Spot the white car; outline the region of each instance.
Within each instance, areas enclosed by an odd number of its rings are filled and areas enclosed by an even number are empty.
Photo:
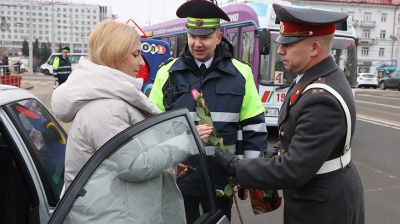
[[[196,170],[204,175],[202,180],[208,189],[211,213],[206,213],[199,217],[198,223],[229,223],[228,219],[221,212],[216,210],[214,201],[215,193],[212,189],[206,166],[205,153],[190,116],[186,109],[164,113],[148,119],[129,128],[117,135],[101,147],[84,166],[68,189],[62,195],[64,184],[64,163],[67,134],[40,101],[40,100],[27,91],[12,86],[0,85],[0,196],[1,202],[0,217],[1,223],[64,223],[70,212],[77,204],[88,203],[85,196],[88,189],[86,185],[92,185],[92,177],[101,165],[107,164],[107,158],[111,156],[127,150],[135,150],[135,147],[128,147],[130,142],[136,142],[140,137],[163,139],[163,137],[157,136],[145,137],[156,130],[167,137],[184,133],[187,138],[199,152],[196,156],[200,160]],[[112,206],[112,204],[105,204],[101,206]],[[121,209],[116,207],[115,210]]]
[[[360,88],[363,87],[370,87],[377,88],[378,83],[378,79],[376,74],[370,73],[359,73],[357,76],[358,87]]]
[[[40,66],[40,70],[43,74],[48,75],[52,75],[53,73],[53,67],[52,67],[55,57],[60,56],[61,56],[61,53],[54,53],[52,54],[51,54],[45,63]],[[82,56],[86,57],[88,55],[84,53],[70,53],[69,52],[68,57],[71,62],[71,68],[73,71],[76,67],[79,61]]]

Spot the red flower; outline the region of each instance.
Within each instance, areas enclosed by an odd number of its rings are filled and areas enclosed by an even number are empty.
[[[199,97],[203,95],[196,89],[192,89],[191,94],[192,92],[192,96],[195,102],[197,102]]]

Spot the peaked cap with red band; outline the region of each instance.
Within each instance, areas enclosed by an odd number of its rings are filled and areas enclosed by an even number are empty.
[[[322,36],[331,34],[335,32],[336,28],[336,23],[338,23],[347,20],[348,14],[343,12],[339,12],[317,9],[300,7],[290,6],[285,6],[277,4],[273,4],[273,7],[276,14],[277,18],[280,22],[280,34],[276,41],[279,44],[285,44],[297,42],[311,36]]]

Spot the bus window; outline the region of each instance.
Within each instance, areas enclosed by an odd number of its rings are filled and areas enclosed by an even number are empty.
[[[182,34],[177,35],[176,51],[176,55],[174,55],[175,57],[178,56],[185,46],[187,42],[187,35],[186,33],[182,33]]]
[[[252,27],[244,27],[243,29],[242,27],[241,44],[241,59],[244,61],[248,62],[249,64],[253,64],[254,44],[255,44],[254,35],[254,28]]]
[[[271,34],[271,47],[269,55],[260,55],[260,70],[259,83],[265,85],[289,85],[298,74],[293,74],[285,70],[282,62],[280,57],[277,52],[279,45],[275,41],[277,37],[277,34]]]
[[[339,67],[344,73],[351,87],[353,87],[357,86],[356,74],[356,64],[354,63],[356,60],[356,47],[354,39],[341,37],[335,37],[333,43],[331,53],[336,63]]]
[[[177,57],[176,56],[178,52],[176,52],[176,37],[174,36],[170,37],[169,37],[164,40],[170,43],[170,52],[171,56]]]
[[[239,38],[238,39],[239,29],[237,28],[227,28],[224,35],[227,40],[231,43],[234,49],[234,54],[236,58],[238,54],[237,53],[239,50],[238,44]]]

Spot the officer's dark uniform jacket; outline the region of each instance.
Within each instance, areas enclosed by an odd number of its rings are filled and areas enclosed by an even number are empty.
[[[53,75],[56,77],[58,77],[59,84],[61,84],[65,82],[72,71],[71,64],[71,63],[68,57],[65,59],[61,56],[57,57],[56,57],[54,62],[53,65]]]
[[[346,224],[353,223],[364,223],[363,204],[363,193],[360,179],[352,161],[344,168],[324,174],[316,174],[324,162],[339,157],[343,152],[347,126],[345,114],[338,100],[328,92],[321,90],[310,90],[301,95],[301,91],[308,85],[314,82],[325,83],[337,91],[344,99],[351,113],[352,127],[352,135],[355,127],[356,114],[353,94],[343,72],[339,70],[332,57],[328,57],[306,72],[295,86],[289,92],[282,106],[279,118],[279,137],[284,154],[270,159],[250,160],[242,160],[238,162],[236,171],[239,184],[243,187],[260,188],[283,189],[285,202],[284,219],[284,224],[297,223],[319,223],[323,224],[330,223]]]
[[[239,124],[243,129],[243,149],[251,151],[258,155],[258,152],[267,148],[266,141],[267,134],[265,125],[264,110],[256,89],[254,83],[251,68],[245,63],[233,58],[233,49],[231,45],[223,39],[217,47],[211,67],[202,72],[200,71],[194,59],[190,53],[187,45],[180,55],[179,58],[160,68],[154,86],[150,95],[150,99],[161,109],[167,111],[179,108],[187,108],[190,112],[195,121],[198,120],[195,111],[195,103],[190,90],[195,89],[201,91],[208,107],[211,112],[213,120],[213,126],[216,130],[219,136],[223,138],[225,146],[229,146],[234,151],[237,138],[237,132]],[[205,195],[205,189],[202,183],[202,175],[198,168],[198,171],[189,170],[188,174],[178,180],[178,184],[183,194],[183,195],[200,196]],[[208,166],[211,171],[214,183],[217,189],[223,189],[227,182],[227,176],[213,168],[212,156],[208,156]],[[196,156],[183,163],[195,166],[197,166]],[[168,102],[168,87],[172,87],[172,103]],[[238,69],[244,69],[246,74],[241,73]],[[167,72],[166,66],[170,66]]]

